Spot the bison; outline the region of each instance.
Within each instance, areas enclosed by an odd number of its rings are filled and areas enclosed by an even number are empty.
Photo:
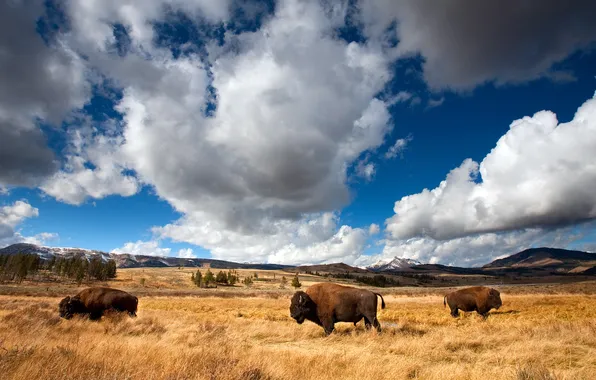
[[[366,329],[370,329],[372,324],[380,333],[381,327],[376,315],[377,311],[377,295],[381,298],[383,310],[386,306],[383,298],[380,294],[367,290],[330,283],[319,283],[309,287],[306,292],[298,291],[294,294],[291,300],[290,311],[291,317],[296,320],[298,324],[302,324],[305,319],[309,320],[324,328],[326,335],[330,335],[333,331],[335,322],[353,322],[355,326],[364,317]]]
[[[67,319],[72,318],[74,314],[82,314],[89,315],[90,320],[99,320],[106,310],[114,310],[120,312],[127,311],[131,317],[136,317],[138,298],[124,291],[116,289],[104,287],[92,287],[83,290],[71,298],[69,295],[60,301],[59,308],[60,317]]]
[[[492,288],[481,286],[474,287],[470,287],[451,292],[444,297],[444,306],[449,305],[453,317],[458,317],[458,309],[467,312],[475,311],[484,318],[488,317],[488,312],[493,308],[499,309],[502,304],[499,291]]]

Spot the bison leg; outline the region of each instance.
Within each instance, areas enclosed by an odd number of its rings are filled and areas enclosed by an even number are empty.
[[[377,330],[377,332],[381,333],[381,326],[377,318],[375,317],[374,316],[373,325]]]
[[[364,317],[365,325],[366,330],[370,330],[372,325],[371,321],[366,317]]]
[[[333,332],[334,328],[334,322],[332,318],[328,317],[327,318],[323,318],[321,319],[322,325],[325,331],[325,333],[327,336],[331,334]]]
[[[458,308],[456,307],[452,308],[451,309],[451,315],[452,317],[457,318],[459,314],[458,312]]]
[[[98,320],[102,318],[103,312],[101,311],[95,311],[90,313],[89,318],[91,320]]]
[[[480,314],[484,321],[485,320],[488,318],[488,312],[483,312],[485,313],[478,312],[479,316]]]
[[[381,330],[381,327],[379,322],[375,315],[372,316],[364,317],[365,319],[365,325],[367,330],[369,330],[372,328],[370,327],[375,327],[378,332],[382,331]]]
[[[137,316],[136,312],[132,311],[134,312],[128,312],[129,316],[135,318],[133,317],[137,317]]]

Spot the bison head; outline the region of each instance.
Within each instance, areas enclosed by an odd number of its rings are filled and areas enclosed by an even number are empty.
[[[61,300],[59,307],[59,313],[61,318],[70,319],[76,313],[80,311],[83,307],[81,300],[77,297],[72,297],[68,296]]]
[[[309,296],[305,292],[301,291],[297,291],[293,296],[291,301],[290,310],[290,314],[292,318],[296,320],[298,324],[302,324],[307,317],[313,313],[316,309],[316,305]]]
[[[488,296],[488,304],[492,307],[498,309],[502,306],[502,302],[500,297],[500,293],[498,290],[494,289],[490,289]]]

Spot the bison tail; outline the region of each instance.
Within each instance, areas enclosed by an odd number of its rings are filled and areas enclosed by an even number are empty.
[[[444,305],[444,309],[446,306],[446,296],[444,296],[444,301],[443,299],[444,303],[443,301]]]
[[[382,302],[381,307],[383,309],[385,309],[386,306],[383,298],[381,294],[377,293],[374,293],[375,295],[380,297]]]

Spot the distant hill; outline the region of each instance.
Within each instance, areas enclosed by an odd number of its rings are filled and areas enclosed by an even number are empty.
[[[257,269],[268,270],[292,268],[292,266],[272,264],[259,264],[239,263],[213,259],[197,258],[182,258],[139,255],[108,253],[96,250],[91,250],[76,248],[47,247],[30,244],[20,243],[0,249],[0,255],[7,255],[20,253],[31,254],[38,254],[43,260],[48,260],[53,257],[66,257],[64,258],[84,256],[89,259],[95,256],[99,256],[105,261],[110,259],[114,260],[118,268],[159,267],[176,267],[180,266],[191,267],[200,267],[207,262],[212,268],[221,269]]]
[[[303,266],[299,266],[292,268],[304,272],[316,272],[325,273],[323,272],[332,273],[367,273],[368,271],[364,269],[355,267],[342,263],[333,263],[331,264],[307,265]]]
[[[484,269],[521,268],[541,268],[548,267],[572,270],[574,268],[581,266],[586,266],[591,267],[596,265],[596,253],[550,248],[534,248],[525,250],[502,259],[498,259],[490,263],[483,266]]]

